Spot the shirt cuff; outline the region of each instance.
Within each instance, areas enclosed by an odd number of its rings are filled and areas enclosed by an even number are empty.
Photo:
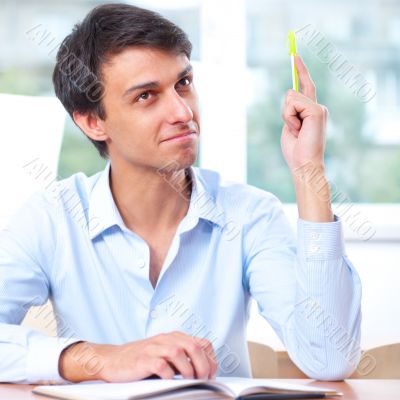
[[[342,227],[341,219],[335,215],[333,222],[311,222],[300,219],[298,219],[297,229],[298,245],[297,249],[299,257],[308,261],[312,261],[317,260],[321,261],[341,258],[345,253],[344,241]]]
[[[59,375],[59,358],[62,350],[73,343],[80,341],[82,339],[72,338],[69,339],[65,338],[37,336],[30,343],[27,357],[26,372],[27,380],[32,383],[47,384],[70,383]]]

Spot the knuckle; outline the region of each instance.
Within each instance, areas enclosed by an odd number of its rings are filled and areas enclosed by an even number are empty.
[[[192,342],[188,344],[188,350],[192,352],[197,353],[201,351],[201,347],[198,343],[194,342]]]
[[[291,89],[287,89],[286,92],[286,97],[287,99],[293,96],[293,90]]]
[[[207,339],[202,338],[201,337],[200,342],[203,347],[210,347],[212,346],[211,342]]]
[[[180,347],[176,346],[172,346],[169,350],[169,355],[171,358],[175,358],[179,357],[183,355],[183,349]]]
[[[212,351],[212,345],[210,341],[206,339],[200,339],[199,342],[200,345],[203,350],[208,351],[206,352]]]
[[[317,108],[317,110],[319,115],[324,116],[326,115],[325,107],[323,105],[319,105],[318,103]]]
[[[166,360],[162,359],[157,359],[154,366],[155,372],[160,373],[162,373],[168,366]]]

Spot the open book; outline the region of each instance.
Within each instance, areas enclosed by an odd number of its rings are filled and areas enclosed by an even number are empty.
[[[34,393],[67,400],[130,400],[154,398],[163,400],[176,399],[250,399],[255,395],[254,399],[304,399],[334,397],[343,395],[332,389],[285,383],[278,380],[237,378],[219,378],[215,380],[197,380],[175,379],[171,380],[151,379],[128,383],[104,383],[94,382],[66,385],[39,386],[34,389]]]

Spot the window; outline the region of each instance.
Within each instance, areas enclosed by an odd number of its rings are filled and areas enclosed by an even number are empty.
[[[400,6],[392,1],[392,10],[386,15],[376,16],[376,9],[380,10],[381,1],[368,1],[360,20],[359,7],[353,8],[346,3],[331,1],[320,3],[311,1],[303,2],[297,7],[288,2],[249,0],[247,4],[247,62],[250,73],[254,78],[256,88],[263,88],[248,108],[247,132],[248,146],[248,182],[276,193],[284,201],[292,203],[295,199],[287,169],[279,151],[280,147],[279,140],[281,126],[280,109],[285,90],[290,87],[290,67],[285,46],[285,39],[289,28],[297,31],[299,51],[307,64],[317,88],[319,102],[326,105],[330,111],[327,139],[326,164],[330,180],[344,192],[353,203],[391,203],[400,201],[400,109],[397,98],[399,93],[398,74],[400,63],[397,53],[389,42],[389,38],[370,34],[383,31],[391,15],[400,14]],[[345,37],[337,38],[335,34],[325,30],[325,26],[330,25],[332,17],[340,11],[340,25],[354,22],[354,32]],[[359,85],[352,81],[360,73]]]

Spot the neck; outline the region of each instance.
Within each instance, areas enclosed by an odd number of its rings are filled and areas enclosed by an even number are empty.
[[[172,172],[161,172],[154,168],[145,168],[122,165],[112,162],[110,173],[110,186],[114,199],[125,225],[131,230],[144,236],[152,235],[156,232],[164,232],[168,230],[174,230],[187,213],[189,207],[191,188],[190,178],[183,169]]]

